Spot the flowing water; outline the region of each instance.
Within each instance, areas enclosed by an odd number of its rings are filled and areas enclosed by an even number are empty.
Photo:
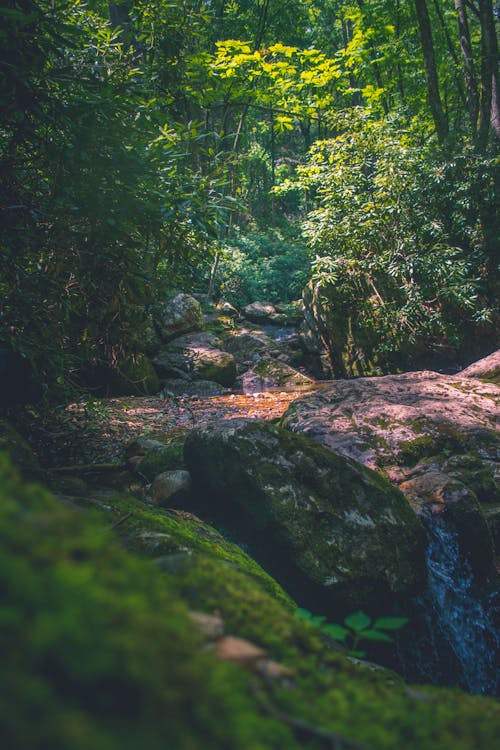
[[[500,672],[499,668],[500,638],[499,626],[500,602],[493,594],[486,593],[478,587],[469,564],[461,552],[459,537],[441,516],[432,514],[422,519],[426,526],[429,540],[427,554],[428,581],[426,593],[415,602],[416,610],[407,640],[400,645],[399,658],[403,671],[410,679],[428,681],[438,684],[457,684],[471,693],[499,695],[500,691]]]

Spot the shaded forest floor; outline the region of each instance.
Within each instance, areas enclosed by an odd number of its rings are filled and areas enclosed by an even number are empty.
[[[125,447],[135,438],[144,437],[173,439],[191,429],[204,426],[207,422],[236,418],[251,418],[269,421],[280,418],[293,400],[320,387],[319,385],[288,390],[279,389],[251,394],[229,393],[217,396],[161,397],[141,397],[133,396],[84,401],[47,411],[36,412],[26,410],[17,415],[17,421],[23,433],[27,435],[43,466],[50,468],[64,465],[98,463],[117,463],[123,460]]]

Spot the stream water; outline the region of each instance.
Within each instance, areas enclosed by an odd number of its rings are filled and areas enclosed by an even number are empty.
[[[500,603],[498,594],[485,593],[475,582],[473,572],[461,553],[459,538],[440,516],[432,515],[422,519],[426,526],[429,540],[427,552],[428,584],[426,592],[414,602],[415,610],[411,618],[410,633],[403,637],[399,645],[399,666],[409,679],[428,681],[437,684],[459,685],[471,693],[498,695],[500,691],[500,633],[498,628],[500,616]]]

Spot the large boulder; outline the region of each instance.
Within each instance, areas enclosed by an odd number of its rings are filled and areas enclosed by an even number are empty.
[[[139,354],[134,356],[131,355],[127,357],[119,364],[117,368],[109,371],[108,385],[112,394],[117,396],[128,395],[152,395],[157,393],[160,389],[160,383],[158,377],[151,361],[145,354]]]
[[[155,318],[155,324],[159,335],[164,342],[168,342],[184,334],[197,331],[202,331],[204,327],[204,321],[201,304],[195,298],[187,294],[181,293],[165,303],[157,310]]]
[[[390,376],[336,382],[315,393],[296,400],[284,416],[282,424],[289,429],[308,436],[337,452],[361,462],[368,467],[383,471],[395,485],[400,487],[420,514],[425,517],[435,513],[444,514],[459,537],[463,554],[473,560],[476,573],[484,578],[492,568],[493,549],[481,505],[489,506],[498,502],[498,461],[500,442],[496,429],[500,391],[495,384],[457,376],[447,376],[424,371]]]
[[[274,426],[253,420],[238,419],[211,425],[189,433],[185,446],[185,460],[192,477],[196,501],[209,516],[218,518],[248,545],[257,559],[263,563],[291,593],[310,606],[331,612],[333,607],[369,607],[372,612],[380,609],[391,595],[407,591],[422,584],[424,577],[424,531],[406,499],[383,478],[350,459],[337,455],[310,440]]]
[[[278,387],[286,387],[291,388],[312,385],[312,379],[283,362],[272,358],[261,358],[252,368],[243,374],[242,379],[242,388],[245,393],[257,392],[271,388]]]
[[[480,379],[490,380],[500,385],[500,349],[470,365],[460,373],[461,377],[482,378]]]
[[[269,303],[257,301],[245,306],[243,311],[244,317],[251,321],[259,323],[268,322],[274,319],[277,313],[275,307]]]
[[[221,340],[211,334],[205,333],[192,336],[183,336],[170,343],[166,348],[159,352],[153,361],[160,378],[191,378],[195,380],[213,381],[224,386],[232,386],[236,377],[236,364],[233,355],[220,349]]]

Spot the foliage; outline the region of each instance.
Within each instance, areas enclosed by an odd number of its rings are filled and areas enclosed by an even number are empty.
[[[393,639],[386,631],[392,632],[400,629],[408,623],[408,619],[404,617],[387,616],[378,618],[373,621],[368,615],[361,611],[350,614],[344,620],[344,624],[326,623],[326,617],[315,615],[303,608],[296,608],[295,617],[303,620],[318,628],[329,637],[346,645],[350,656],[361,658],[366,657],[366,652],[358,650],[358,644],[364,640],[392,643]]]
[[[207,748],[270,750],[324,747],[325,732],[348,743],[365,743],[376,750],[397,750],[403,742],[409,750],[491,750],[496,747],[499,724],[498,706],[493,699],[468,696],[457,690],[406,687],[393,673],[357,666],[327,645],[317,630],[293,618],[289,603],[252,574],[245,572],[244,552],[232,561],[229,542],[218,554],[210,550],[211,537],[201,535],[196,519],[160,512],[130,499],[114,511],[97,497],[94,511],[60,504],[40,486],[22,484],[2,458],[0,465],[1,586],[0,625],[2,652],[0,735],[3,746],[30,750],[140,747],[155,750],[165,746],[165,736],[172,750]],[[208,613],[218,610],[222,614],[227,633],[254,640],[292,670],[290,679],[270,681],[219,661],[204,647],[188,618],[186,605]],[[165,539],[167,528],[173,541],[196,546],[196,554],[171,557],[172,571],[161,572],[158,565],[118,546],[112,538],[117,532],[127,541],[127,523],[110,528],[128,509],[139,539],[141,529]],[[318,731],[302,736],[304,724]],[[294,720],[301,725],[300,735],[295,732]],[[153,550],[143,550],[150,559]]]
[[[478,158],[465,150],[450,158],[437,159],[433,151],[424,149],[418,131],[407,130],[397,118],[375,119],[359,109],[337,114],[334,120],[338,135],[332,139],[315,142],[305,165],[298,168],[298,179],[290,185],[301,188],[316,207],[309,212],[303,231],[314,254],[313,281],[335,289],[337,315],[352,316],[352,325],[371,341],[374,352],[387,353],[404,350],[405,345],[425,342],[427,346],[444,342],[453,347],[460,343],[466,322],[491,320],[492,311],[484,307],[485,279],[481,277],[487,259],[481,249],[477,183]],[[495,168],[490,160],[482,159],[480,168],[491,177]]]
[[[286,232],[277,229],[267,232],[235,232],[223,250],[220,267],[218,288],[221,296],[239,306],[257,300],[275,302],[281,301],[288,302],[299,298],[309,275],[309,259],[304,247]]]

